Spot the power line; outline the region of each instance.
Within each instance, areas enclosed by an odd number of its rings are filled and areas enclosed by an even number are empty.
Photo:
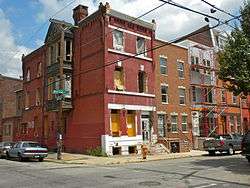
[[[171,44],[180,42],[184,40],[189,38],[190,37],[194,36],[200,33],[202,33],[211,29],[213,29],[220,26],[225,24],[226,23],[218,22],[215,26],[211,27],[210,27],[207,29],[204,28],[204,29],[196,31],[186,35],[182,36],[170,41],[165,44],[161,45],[155,47],[144,51],[136,54],[132,56],[120,59],[117,60],[112,62],[113,61],[106,63],[106,64],[99,67],[95,68],[69,76],[70,77],[60,79],[50,83],[50,84],[45,85],[48,86],[52,85],[55,83],[64,80],[68,78],[70,78],[81,75],[81,74],[85,74],[89,72],[93,71],[109,66],[117,63],[121,61],[125,61],[129,59],[133,58],[146,53],[146,52],[150,52],[156,50],[165,46],[171,45]],[[243,15],[240,15],[235,18],[232,18],[226,21],[227,22],[231,22],[231,21],[236,19],[242,16]]]
[[[240,18],[236,18],[236,16],[220,8],[219,8],[205,0],[200,0],[203,2],[213,8],[228,15],[232,17],[233,18],[239,19]]]
[[[164,3],[152,9],[150,9],[150,10],[135,18],[130,21],[129,23],[132,23],[142,17],[143,17],[148,14],[158,9],[166,4],[167,3]],[[97,40],[102,38],[102,35],[100,35],[100,36],[94,39],[80,45],[79,47],[82,47],[87,45],[95,41],[97,41]],[[113,32],[113,30],[109,31],[111,32],[108,32],[104,35],[105,37],[109,34]],[[121,29],[123,27],[119,26],[121,27],[117,27],[117,29]]]

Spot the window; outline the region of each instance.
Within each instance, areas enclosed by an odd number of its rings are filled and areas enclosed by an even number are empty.
[[[11,134],[11,125],[7,124],[8,125],[3,125],[4,129],[3,130],[3,135],[6,136],[10,136]]]
[[[221,100],[224,104],[226,101],[226,92],[227,91],[223,90],[221,92]]]
[[[161,91],[162,99],[162,103],[168,103],[169,102],[168,95],[168,86],[166,85],[161,85]]]
[[[184,78],[184,63],[183,62],[179,62],[178,60],[177,65],[178,74],[179,78]]]
[[[22,107],[21,104],[22,97],[21,96],[17,96],[17,109],[18,111],[21,110]]]
[[[136,136],[136,130],[135,115],[135,111],[128,111],[126,116],[127,130],[127,135],[130,137]]]
[[[162,137],[165,137],[165,125],[166,115],[164,114],[158,114],[158,135]]]
[[[198,65],[199,65],[199,58],[197,57],[195,57],[195,64]]]
[[[124,84],[124,72],[122,67],[116,67],[114,73],[114,79],[115,89],[118,91],[123,91],[125,89]]]
[[[185,132],[187,131],[187,116],[186,115],[182,115],[182,131]]]
[[[237,132],[240,133],[241,133],[241,117],[239,116],[237,116]]]
[[[42,73],[42,66],[41,62],[38,63],[37,72],[37,78],[40,77],[41,77]]]
[[[53,78],[49,78],[48,81],[48,88],[47,86],[48,90],[48,100],[52,100],[53,98],[53,88],[54,82],[53,84],[54,80]]]
[[[72,57],[72,42],[69,40],[65,40],[65,60],[67,61],[71,61]]]
[[[192,86],[192,101],[195,102],[196,102],[196,87],[194,86]]]
[[[230,116],[230,122],[231,132],[233,133],[235,131],[234,128],[234,116]]]
[[[111,128],[112,136],[115,137],[119,137],[120,135],[120,116],[119,112],[121,111],[117,110],[111,110]]]
[[[39,87],[37,90],[36,88],[36,106],[40,106],[41,104],[41,91]]]
[[[26,92],[25,95],[25,108],[26,110],[29,109],[30,102],[29,99],[29,92]]]
[[[193,56],[191,56],[191,65],[194,65],[195,63],[195,57]]]
[[[209,88],[204,88],[205,96],[205,102],[213,103],[213,97],[212,90]]]
[[[145,38],[139,37],[137,37],[136,47],[136,51],[138,55],[139,54],[142,56],[146,56],[147,55],[146,51],[146,47]]]
[[[26,76],[26,80],[27,82],[31,80],[30,71],[29,67],[27,70]]]
[[[179,104],[183,104],[181,105],[185,104],[185,97],[186,99],[185,94],[185,89],[183,88],[179,88]]]
[[[57,45],[57,58],[61,56],[61,42],[58,42]]]
[[[177,117],[179,116],[175,115],[171,115],[171,131],[173,132],[177,132],[177,126],[178,122]]]
[[[50,57],[49,65],[54,64],[52,63],[56,63],[56,54],[57,56],[56,51],[56,49],[53,45],[49,47],[49,59]]]
[[[122,32],[118,30],[114,30],[113,33],[113,45],[114,49],[122,51],[124,50],[124,43],[123,32]]]
[[[142,71],[141,70],[138,74],[138,85],[139,93],[143,93],[147,92],[147,80],[146,73]]]
[[[235,104],[237,103],[237,96],[232,93],[232,103]]]
[[[162,57],[160,57],[160,73],[163,75],[167,75],[167,59]]]
[[[71,86],[71,80],[72,80],[70,75],[64,75],[64,79],[65,77],[64,82],[64,88],[67,93],[65,94],[65,98],[71,98],[71,91],[72,87],[71,89],[72,84]]]

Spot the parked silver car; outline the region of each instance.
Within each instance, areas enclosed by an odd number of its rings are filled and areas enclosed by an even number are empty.
[[[21,142],[17,142],[11,149],[7,151],[6,156],[8,158],[17,158],[20,160],[18,161],[23,161],[25,159],[38,159],[41,163],[44,159],[44,158],[48,156],[48,152],[47,148],[44,148],[39,145],[40,144],[36,142],[26,141],[19,141]]]
[[[16,143],[12,142],[0,142],[0,158],[5,157],[6,157],[6,152]]]

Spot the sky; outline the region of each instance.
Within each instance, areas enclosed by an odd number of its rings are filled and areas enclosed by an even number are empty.
[[[109,1],[111,8],[131,16],[137,17],[163,3],[158,0],[108,0],[104,1],[100,0],[0,0],[0,74],[18,78],[22,75],[22,65],[21,60],[22,54],[26,55],[42,45],[49,25],[49,18],[61,19],[73,23],[72,14],[72,9],[79,4],[82,4],[89,7],[89,14],[90,14],[97,10],[100,2],[104,3]],[[152,19],[155,19],[157,24],[156,35],[157,38],[169,41],[191,32],[207,24],[204,20],[204,17],[167,4],[140,19],[151,22]],[[222,20],[230,19],[231,17],[218,11],[212,15],[210,12],[210,6],[209,6],[200,0],[172,0],[175,2],[198,11],[209,14]],[[212,4],[235,15],[239,15],[240,6],[242,6],[245,0],[206,0]],[[225,26],[220,29],[226,32],[230,32],[231,27]],[[210,19],[210,24],[215,26],[216,22]],[[232,22],[231,25],[238,24],[237,22]]]

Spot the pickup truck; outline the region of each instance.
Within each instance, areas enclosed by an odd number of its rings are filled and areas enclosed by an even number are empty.
[[[249,163],[250,163],[250,131],[248,131],[243,138],[242,143],[242,155],[245,156]]]
[[[228,134],[224,135],[218,135],[213,138],[210,138],[204,141],[203,144],[204,150],[209,152],[209,155],[215,155],[215,154],[218,150],[220,153],[225,152],[226,152],[230,155],[232,155],[236,152],[234,151],[239,151],[241,150],[241,146],[242,136],[238,134]]]

